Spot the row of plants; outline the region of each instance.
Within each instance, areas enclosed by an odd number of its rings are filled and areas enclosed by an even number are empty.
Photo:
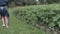
[[[28,24],[34,25],[35,27],[36,24],[41,25],[45,25],[49,28],[51,29],[55,29],[59,30],[60,28],[60,10],[52,9],[51,8],[45,9],[38,8],[36,7],[37,8],[31,7],[27,8],[29,7],[24,7],[26,8],[21,8],[17,10],[14,10],[13,14],[17,17],[15,18],[19,18],[17,19],[22,20]]]

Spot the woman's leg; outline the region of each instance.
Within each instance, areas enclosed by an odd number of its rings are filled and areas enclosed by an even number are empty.
[[[4,25],[1,26],[5,26],[4,19],[5,21],[4,16],[1,16],[2,20],[2,24]]]
[[[6,26],[8,29],[8,24],[9,18],[6,16],[5,15]]]

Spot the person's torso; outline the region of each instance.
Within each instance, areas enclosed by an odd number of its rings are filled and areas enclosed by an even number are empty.
[[[5,0],[0,0],[0,6],[6,6],[7,4]]]

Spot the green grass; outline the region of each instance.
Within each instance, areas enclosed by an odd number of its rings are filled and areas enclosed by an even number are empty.
[[[0,20],[0,34],[45,34],[45,32],[43,30],[35,28],[34,26],[29,25],[22,21],[17,19],[12,13],[11,15],[12,11],[13,10],[9,9],[10,11],[9,12],[10,16],[10,20],[9,27],[8,29],[4,27],[3,29],[2,24]]]

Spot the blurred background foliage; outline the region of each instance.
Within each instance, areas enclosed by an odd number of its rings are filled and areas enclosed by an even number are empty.
[[[42,5],[47,4],[51,4],[56,3],[60,3],[60,0],[11,0],[11,4],[10,2],[11,6],[21,6],[32,5],[39,5],[44,4]]]

